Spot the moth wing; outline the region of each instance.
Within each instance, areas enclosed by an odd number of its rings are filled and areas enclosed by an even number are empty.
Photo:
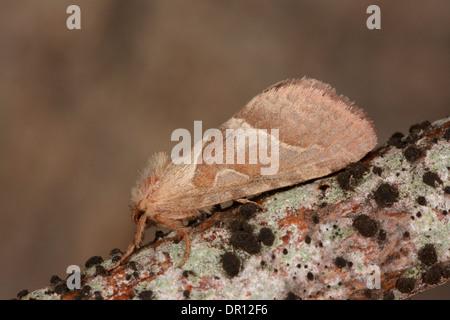
[[[338,95],[332,87],[314,79],[303,78],[292,80],[286,80],[273,85],[255,97],[243,108],[219,128],[222,138],[223,164],[208,164],[204,163],[181,165],[170,163],[159,191],[161,207],[174,208],[196,209],[278,188],[287,186],[324,176],[341,169],[358,160],[375,147],[377,143],[376,130],[372,121],[363,112],[344,96]],[[269,158],[274,155],[269,164],[259,156],[255,164],[249,164],[250,157],[247,153],[245,163],[237,165],[238,143],[234,146],[234,164],[227,161],[227,144],[235,138],[232,133],[240,129],[255,129],[259,132],[266,132]],[[216,148],[216,152],[210,153],[212,143],[218,143],[216,139],[203,142],[202,151],[204,160],[213,158],[220,148]],[[260,152],[261,140],[256,141],[249,139],[244,146],[248,151],[253,147]],[[274,174],[261,175],[264,168]],[[278,142],[278,158],[276,154],[276,142]],[[274,130],[279,129],[277,138]]]

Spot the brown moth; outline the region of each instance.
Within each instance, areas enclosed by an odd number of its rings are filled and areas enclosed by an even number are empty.
[[[314,79],[303,78],[292,80],[286,80],[273,85],[255,97],[243,108],[219,128],[227,141],[227,129],[251,128],[260,129],[279,129],[278,143],[279,149],[279,168],[276,174],[262,175],[260,169],[265,166],[259,159],[256,164],[215,164],[200,163],[182,164],[174,164],[166,153],[158,153],[151,158],[147,168],[132,191],[131,202],[134,213],[134,220],[137,225],[134,240],[120,260],[107,269],[111,270],[121,264],[141,243],[146,226],[152,224],[164,225],[184,236],[186,247],[184,257],[180,264],[181,267],[188,257],[191,247],[188,230],[183,224],[183,220],[194,217],[214,205],[233,200],[239,200],[262,192],[300,183],[312,179],[322,177],[345,167],[351,163],[359,160],[377,145],[376,131],[372,120],[344,96],[338,95],[332,87]],[[202,142],[202,152],[212,142]]]

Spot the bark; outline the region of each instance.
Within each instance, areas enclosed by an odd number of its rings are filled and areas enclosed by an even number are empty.
[[[431,124],[427,122],[411,127],[409,136],[394,134],[389,142],[366,156],[363,160],[329,176],[292,187],[263,194],[254,199],[268,210],[256,212],[250,205],[236,204],[225,210],[219,210],[204,219],[193,223],[191,236],[192,248],[189,259],[182,268],[177,267],[184,254],[185,243],[171,233],[137,250],[127,263],[107,274],[103,270],[113,262],[109,259],[82,270],[82,290],[68,290],[63,281],[25,295],[23,299],[273,299],[403,299],[448,281],[450,274],[449,200],[450,136],[450,117]]]

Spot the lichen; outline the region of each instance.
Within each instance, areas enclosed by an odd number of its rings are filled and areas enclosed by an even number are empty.
[[[191,255],[183,267],[183,270],[195,270],[196,275],[199,277],[210,275],[215,275],[221,273],[220,266],[220,257],[225,251],[214,247],[210,247],[204,244],[201,244],[191,251]],[[201,264],[197,263],[202,260]]]

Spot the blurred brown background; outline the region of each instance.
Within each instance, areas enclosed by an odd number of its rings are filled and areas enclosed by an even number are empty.
[[[410,125],[425,120],[433,121],[448,115],[450,96],[450,34],[450,1],[269,1],[265,0],[207,1],[121,1],[1,0],[0,8],[0,299],[12,298],[22,289],[33,290],[49,284],[50,275],[57,274],[65,279],[67,265],[82,264],[94,254],[107,258],[112,248],[125,249],[131,240],[134,228],[128,206],[129,190],[152,152],[170,149],[176,144],[170,141],[171,132],[178,127],[193,130],[193,120],[203,120],[203,129],[219,126],[256,94],[277,81],[306,75],[329,83],[363,107],[378,125],[380,142],[385,142],[394,131],[407,132]],[[371,31],[366,28],[366,9],[371,3],[381,6],[382,29]],[[81,30],[68,30],[66,9],[72,3],[81,7]],[[450,289],[448,284],[417,297],[449,299]]]

